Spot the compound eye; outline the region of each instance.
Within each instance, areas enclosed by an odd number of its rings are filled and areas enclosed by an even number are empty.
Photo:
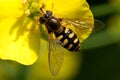
[[[48,17],[52,16],[53,13],[51,11],[47,10],[45,16],[45,18],[50,18]]]
[[[46,22],[46,18],[42,17],[40,17],[39,20],[40,23],[42,24]]]

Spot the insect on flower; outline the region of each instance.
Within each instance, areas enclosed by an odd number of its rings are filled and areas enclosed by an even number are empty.
[[[54,16],[52,11],[48,10],[44,11],[43,6],[40,9],[40,13],[41,15],[39,19],[40,24],[46,25],[44,26],[46,27],[49,38],[48,37],[49,45],[49,55],[48,53],[49,67],[51,72],[54,76],[58,74],[62,66],[64,59],[64,52],[65,52],[63,48],[63,47],[68,50],[74,52],[79,51],[80,49],[80,43],[82,39],[82,38],[78,36],[85,34],[84,33],[84,31],[88,30],[92,31],[93,29],[93,27],[90,23],[89,25],[89,21],[92,19],[82,18],[84,19],[72,19],[58,18],[55,16]]]
[[[1,21],[0,22],[0,26],[6,26],[0,28],[0,33],[1,31],[0,38],[0,59],[7,60],[12,60],[20,63],[26,65],[30,65],[34,63],[37,59],[38,57],[37,53],[39,53],[40,49],[40,44],[39,46],[40,39],[40,35],[42,34],[37,34],[37,29],[39,33],[39,29],[38,24],[43,24],[43,27],[46,28],[48,35],[49,51],[48,57],[49,63],[49,67],[51,72],[54,76],[58,74],[62,66],[64,59],[64,54],[67,50],[72,52],[76,52],[80,50],[80,43],[88,37],[92,31],[94,27],[94,19],[92,14],[86,1],[87,0],[76,0],[72,1],[68,0],[23,0],[23,4],[21,2],[22,0],[12,0],[10,1],[6,0],[2,0],[2,2],[0,2],[1,11],[0,16]],[[42,5],[41,9],[40,6],[43,4],[41,3],[45,3],[45,9]],[[54,3],[54,10],[52,9],[51,8]],[[31,31],[31,29],[33,29],[36,31]],[[67,7],[71,5],[71,8]],[[35,20],[34,22],[31,20]],[[6,13],[9,12],[9,14]],[[39,22],[38,20],[39,17]]]

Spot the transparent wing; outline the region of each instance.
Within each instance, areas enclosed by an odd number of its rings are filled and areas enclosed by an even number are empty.
[[[93,33],[101,31],[105,26],[104,22],[103,22],[99,20],[94,20],[94,26]]]
[[[50,71],[54,77],[55,76],[59,73],[59,72],[63,64],[64,58],[64,49],[59,43],[59,42],[54,39],[53,40],[53,36],[49,35],[49,51],[48,58]]]
[[[90,34],[92,31],[94,27],[94,20],[92,19],[83,18],[81,19],[71,19],[73,20],[67,19],[63,19],[61,22],[64,27],[66,27],[70,28],[76,33],[80,40],[80,42],[81,42],[87,38]]]

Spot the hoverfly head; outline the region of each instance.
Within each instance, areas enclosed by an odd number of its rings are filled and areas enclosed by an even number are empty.
[[[45,14],[43,11],[43,17],[42,15],[39,19],[39,22],[42,24],[46,22],[48,18],[50,18],[51,17],[53,13],[49,10],[47,10]]]
[[[48,19],[48,18],[52,16],[53,13],[49,10],[47,10],[44,16],[44,17]]]

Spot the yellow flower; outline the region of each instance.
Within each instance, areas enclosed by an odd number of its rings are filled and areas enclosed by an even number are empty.
[[[11,60],[16,61],[23,64],[29,65],[34,63],[37,59],[37,53],[39,53],[39,42],[40,42],[39,38],[39,34],[38,34],[34,32],[29,30],[30,31],[26,30],[29,29],[34,25],[33,21],[28,18],[24,13],[24,9],[23,5],[24,7],[22,0],[1,0],[0,3],[0,10],[1,8],[0,13],[0,58],[6,60]]]
[[[37,13],[36,13],[43,4],[45,4],[45,6],[44,10],[49,10],[53,11],[54,15],[63,18],[87,18],[92,20],[90,23],[93,24],[93,20],[93,16],[86,1],[84,0],[1,0],[0,3],[0,42],[0,58],[6,60],[11,60],[16,61],[22,64],[28,65],[32,64],[37,60],[39,52],[40,52],[40,39],[39,26],[34,19],[35,15],[39,17]],[[84,35],[86,36],[85,38],[89,35],[87,34]],[[36,30],[31,30],[34,28]],[[89,31],[89,33],[90,35],[91,31]]]

